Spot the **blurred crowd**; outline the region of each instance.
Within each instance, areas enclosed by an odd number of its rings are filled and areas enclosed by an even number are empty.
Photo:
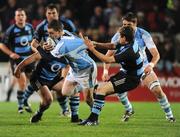
[[[0,38],[2,38],[5,31],[14,21],[14,11],[18,8],[23,8],[26,10],[28,17],[28,22],[32,23],[34,28],[45,18],[45,8],[47,4],[52,3],[56,3],[60,10],[60,15],[70,19],[73,21],[79,31],[83,32],[85,35],[89,36],[92,40],[100,42],[107,42],[111,40],[111,38],[116,32],[119,26],[121,26],[121,18],[126,12],[131,11],[137,13],[138,19],[138,25],[151,33],[158,49],[160,53],[161,59],[158,64],[158,69],[161,70],[166,69],[167,71],[171,71],[174,64],[180,64],[180,26],[179,28],[180,20],[178,19],[180,12],[180,0],[150,0],[146,1],[142,0],[0,0]],[[1,52],[0,54],[1,60],[2,62],[5,58],[4,59]],[[107,51],[103,51],[104,53]]]

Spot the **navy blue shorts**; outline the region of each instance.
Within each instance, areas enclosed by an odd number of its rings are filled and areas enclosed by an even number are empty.
[[[32,76],[31,74],[30,83],[31,85],[35,91],[38,91],[40,87],[45,85],[51,90],[53,86],[57,84],[59,82],[65,78],[61,77],[58,75],[52,80],[48,80],[40,78],[39,75],[33,72]]]
[[[119,72],[115,75],[111,77],[109,81],[111,81],[112,85],[113,83],[114,91],[117,93],[123,93],[131,90],[135,88],[139,85],[140,81],[140,77],[135,76],[131,76],[127,74],[122,71]]]

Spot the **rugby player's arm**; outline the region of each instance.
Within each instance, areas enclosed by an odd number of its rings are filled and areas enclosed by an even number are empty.
[[[34,39],[33,39],[31,43],[32,50],[34,47],[36,49],[39,45],[39,44],[38,40]]]
[[[114,56],[108,56],[101,53],[97,51],[94,47],[92,48],[90,48],[88,47],[91,52],[98,58],[103,62],[108,63],[115,63],[115,59]],[[88,46],[89,46],[89,45],[88,44]]]
[[[2,51],[10,57],[13,58],[13,55],[15,58],[19,58],[19,55],[10,50],[9,48],[2,43],[0,43],[0,50]]]
[[[61,77],[65,78],[66,77],[70,67],[68,64],[66,67],[62,69],[61,76]]]
[[[23,68],[28,65],[32,63],[41,59],[42,58],[40,54],[38,53],[40,52],[35,52],[37,53],[34,53],[28,57],[18,64],[16,68],[15,69],[14,74],[18,79],[20,76],[20,74]]]
[[[103,63],[103,72],[102,79],[103,81],[107,81],[109,79],[109,75],[108,72],[109,74],[109,69],[111,65],[111,63]],[[115,54],[115,50],[108,50],[106,54],[106,56],[113,56]]]
[[[147,35],[142,35],[142,37],[146,45],[146,46],[150,52],[152,56],[152,59],[150,63],[149,64],[152,68],[156,65],[160,58],[160,56],[156,46],[150,34],[147,33]]]
[[[88,39],[88,38],[83,36],[82,33],[79,34],[80,36],[84,41],[84,42],[90,51],[102,61],[106,63],[111,63],[115,62],[114,56],[107,56],[99,52],[95,49],[95,46],[92,41]]]
[[[154,67],[156,65],[160,58],[159,52],[158,52],[157,48],[150,48],[149,50],[152,56],[152,59],[150,63],[154,65],[151,67]]]
[[[105,49],[115,49],[116,48],[115,44],[111,43],[103,43],[92,41],[93,45],[95,45],[95,47]]]

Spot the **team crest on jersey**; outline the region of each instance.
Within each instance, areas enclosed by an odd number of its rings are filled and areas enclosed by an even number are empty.
[[[29,39],[28,41],[28,37],[24,37],[26,36],[22,37],[20,40],[20,44],[23,46],[24,46],[28,45]]]

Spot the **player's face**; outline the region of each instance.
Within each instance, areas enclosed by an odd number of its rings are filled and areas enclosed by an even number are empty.
[[[15,20],[16,24],[25,24],[27,16],[26,18],[26,16],[25,11],[16,11],[15,14]]]
[[[124,36],[120,36],[119,41],[119,43],[123,45],[124,44],[126,44],[126,40]]]
[[[57,38],[61,37],[61,33],[62,35],[61,31],[55,31],[55,30],[51,28],[49,29],[48,27],[48,32],[50,37],[54,39],[59,39]]]
[[[123,22],[123,26],[131,26],[134,30],[136,27],[136,23],[125,20],[123,20],[122,24]]]
[[[48,21],[49,22],[50,22],[55,19],[58,20],[58,16],[59,16],[57,11],[54,7],[54,9],[47,9],[46,13],[46,17]]]

